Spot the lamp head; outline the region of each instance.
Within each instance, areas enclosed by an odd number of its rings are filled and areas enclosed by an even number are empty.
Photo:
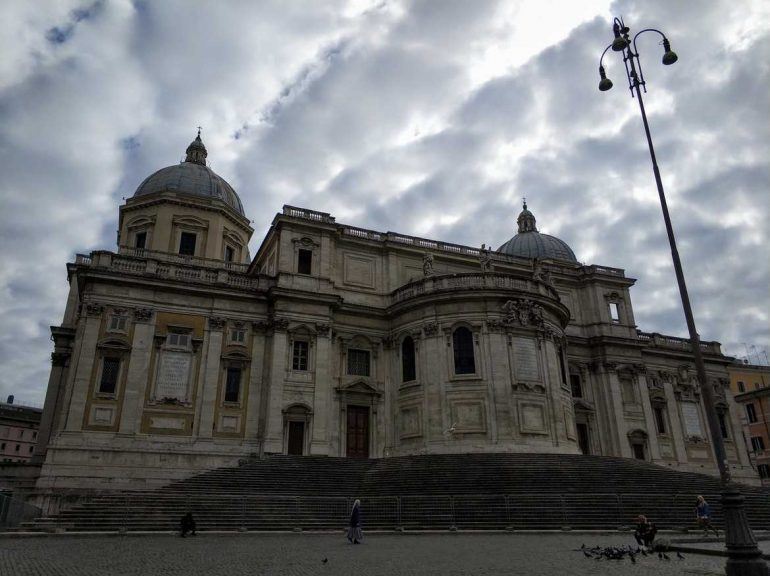
[[[615,37],[612,43],[612,50],[618,52],[622,51],[628,46],[628,42],[621,34],[621,32],[626,32],[629,30],[625,27],[621,28],[617,20],[613,25],[613,32]]]
[[[670,65],[674,63],[678,60],[677,54],[671,50],[669,41],[665,37],[663,40],[663,44],[665,52],[662,59],[662,63],[665,65]]]
[[[607,78],[603,66],[600,66],[599,70],[600,76],[599,91],[606,91],[612,88],[613,84],[611,80]]]

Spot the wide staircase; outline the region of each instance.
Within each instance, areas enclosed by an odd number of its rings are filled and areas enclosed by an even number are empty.
[[[466,454],[462,455],[430,455],[363,460],[323,457],[272,456],[236,467],[216,469],[153,491],[113,493],[92,498],[54,517],[40,518],[21,527],[25,530],[114,531],[164,531],[177,529],[181,515],[191,510],[200,530],[309,530],[344,528],[354,498],[361,498],[365,529],[614,529],[632,524],[636,515],[644,513],[661,528],[694,528],[695,496],[702,495],[710,502],[717,526],[721,524],[718,478],[699,474],[678,472],[644,462],[610,457],[530,454]],[[747,514],[753,529],[770,529],[770,491],[743,485]]]

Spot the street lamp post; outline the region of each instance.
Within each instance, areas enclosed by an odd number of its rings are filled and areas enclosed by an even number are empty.
[[[632,97],[636,96],[640,109],[669,242],[676,276],[690,338],[690,341],[714,450],[722,485],[722,504],[725,521],[725,538],[728,555],[726,573],[730,576],[768,576],[768,570],[749,525],[744,508],[744,499],[738,488],[731,480],[724,442],[717,413],[715,409],[713,389],[708,383],[698,334],[696,330],[689,298],[674,235],[642,97],[642,88],[647,91],[636,46],[637,37],[646,32],[655,32],[661,36],[664,52],[662,63],[667,66],[675,63],[679,57],[670,49],[670,43],[663,33],[655,29],[644,29],[637,33],[631,42],[629,38],[630,30],[621,19],[615,18],[613,25],[614,40],[601,54],[599,70],[600,77],[599,90],[606,91],[612,88],[612,82],[607,77],[602,61],[608,50],[622,53]]]

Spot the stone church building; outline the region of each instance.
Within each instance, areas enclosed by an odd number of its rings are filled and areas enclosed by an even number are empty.
[[[430,453],[517,452],[609,455],[640,459],[682,470],[716,472],[688,340],[637,330],[629,292],[635,281],[620,269],[580,264],[565,241],[539,232],[526,203],[517,220],[518,232],[494,251],[342,224],[326,213],[284,205],[252,259],[247,246],[253,232],[237,193],[206,165],[207,152],[199,136],[188,147],[185,161],[151,174],[119,209],[118,248],[79,255],[67,267],[70,290],[62,324],[51,328],[55,346],[36,459],[43,463],[38,489],[144,488],[266,454],[324,455],[367,459]],[[730,393],[726,358],[717,342],[701,342],[732,472],[737,479],[753,480],[738,411]]]

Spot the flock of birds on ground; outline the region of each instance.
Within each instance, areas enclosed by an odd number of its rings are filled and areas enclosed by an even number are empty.
[[[671,557],[663,550],[650,550],[638,547],[634,548],[630,546],[611,546],[607,547],[597,546],[590,548],[584,544],[576,551],[581,551],[585,557],[589,559],[600,560],[604,559],[609,560],[622,560],[628,557],[634,565],[637,561],[637,556],[648,557],[654,557],[656,554],[659,560],[670,561]],[[685,557],[680,553],[676,551],[676,555],[679,560],[684,560]]]

